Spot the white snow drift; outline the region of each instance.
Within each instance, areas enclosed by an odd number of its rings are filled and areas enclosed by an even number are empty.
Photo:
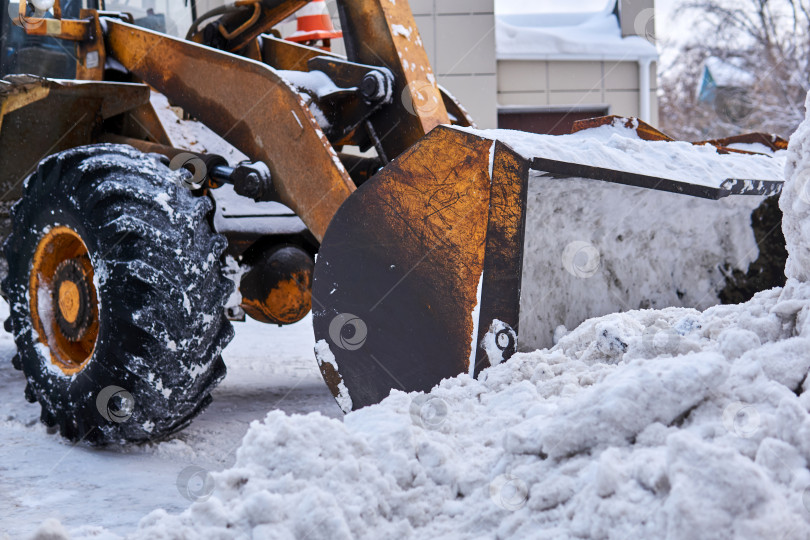
[[[682,308],[636,311],[589,320],[562,338],[554,348],[516,356],[510,361],[487,370],[477,382],[465,375],[444,382],[427,395],[395,392],[381,404],[346,415],[344,423],[315,414],[291,417],[275,410],[251,427],[239,449],[235,466],[215,475],[215,494],[176,516],[159,510],[144,518],[132,538],[470,538],[752,538],[805,538],[810,531],[810,393],[806,379],[810,364],[810,202],[805,189],[810,163],[810,121],[795,134],[787,158],[788,185],[781,200],[790,255],[787,287],[761,293],[745,305],[712,307],[704,312]]]

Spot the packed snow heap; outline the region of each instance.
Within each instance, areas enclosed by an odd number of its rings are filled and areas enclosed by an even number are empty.
[[[274,410],[247,432],[233,468],[214,474],[214,492],[177,516],[158,510],[143,519],[133,538],[302,538],[331,540],[357,538],[663,538],[691,540],[697,538],[805,538],[810,531],[810,383],[805,379],[810,367],[810,143],[810,119],[792,137],[786,168],[787,185],[781,199],[788,250],[787,286],[761,293],[746,304],[714,307],[702,312],[682,308],[636,311],[591,319],[561,338],[554,348],[523,354],[484,372],[478,381],[464,375],[445,381],[428,394],[394,392],[383,403],[348,414],[343,422],[314,414],[293,417]]]

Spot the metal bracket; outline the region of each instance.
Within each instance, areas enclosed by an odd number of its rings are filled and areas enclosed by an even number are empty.
[[[330,141],[338,141],[350,135],[373,114],[383,106],[391,102],[394,82],[393,74],[386,68],[360,64],[334,57],[320,56],[308,60],[309,71],[322,71],[335,85],[340,91],[312,97],[318,107],[325,115],[329,123],[329,128],[325,130]]]

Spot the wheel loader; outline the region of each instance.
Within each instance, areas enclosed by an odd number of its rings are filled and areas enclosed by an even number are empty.
[[[636,300],[609,299],[595,307],[582,298],[555,310],[529,290],[557,292],[591,271],[575,260],[582,250],[550,241],[564,231],[544,230],[545,217],[527,216],[527,201],[574,193],[572,205],[605,189],[629,198],[661,196],[661,213],[676,207],[710,216],[722,201],[745,201],[745,218],[782,187],[777,174],[728,178],[716,185],[516,152],[508,143],[478,131],[462,106],[436,82],[407,0],[337,0],[341,31],[297,41],[283,39],[276,27],[308,4],[307,0],[238,0],[199,14],[195,0],[36,0],[5,4],[0,62],[0,184],[13,202],[11,231],[3,249],[9,268],[1,289],[11,311],[5,329],[13,333],[18,350],[12,362],[27,377],[26,398],[41,405],[41,421],[71,440],[97,444],[154,441],[183,428],[209,403],[212,388],[226,375],[221,353],[233,335],[231,321],[243,314],[269,324],[293,324],[312,311],[318,367],[344,412],[382,401],[392,389],[425,392],[444,379],[466,373],[474,377],[517,352],[522,298],[531,298],[527,327],[542,321],[532,346],[549,346],[557,326],[574,324],[601,311],[645,307]],[[185,115],[204,124],[250,159],[240,163],[174,146],[150,99],[153,92],[162,94]],[[636,120],[608,118],[580,124],[581,134],[622,123],[645,141],[665,141],[667,136]],[[747,154],[733,144],[758,141],[777,151],[785,142],[757,134],[758,139],[709,141],[720,153]],[[721,259],[708,263],[716,283],[747,270],[757,253],[740,269]],[[564,263],[558,268],[524,267],[524,248]],[[226,274],[226,259],[237,265],[239,306],[225,310],[235,284]],[[659,302],[702,304],[668,285]],[[762,234],[759,251],[772,253],[781,243]],[[342,39],[346,56],[330,52],[328,39]],[[622,285],[632,295],[638,288],[630,280]],[[627,213],[616,207],[605,218]]]

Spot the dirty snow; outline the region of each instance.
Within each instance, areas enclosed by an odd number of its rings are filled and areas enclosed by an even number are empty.
[[[810,122],[795,135],[786,158],[789,184],[782,199],[790,258],[786,288],[762,292],[746,304],[713,307],[703,312],[682,308],[634,311],[591,319],[561,337],[555,348],[520,354],[484,372],[478,381],[465,374],[445,381],[427,395],[395,392],[380,404],[348,414],[342,422],[317,413],[300,416],[272,410],[262,422],[253,422],[238,451],[234,466],[214,475],[214,494],[176,515],[159,509],[145,517],[130,538],[453,538],[620,538],[717,539],[806,538],[810,532],[810,388],[806,377],[810,367],[810,248],[810,204],[805,198],[804,172],[810,165]],[[58,532],[58,524],[51,521],[43,526]]]

